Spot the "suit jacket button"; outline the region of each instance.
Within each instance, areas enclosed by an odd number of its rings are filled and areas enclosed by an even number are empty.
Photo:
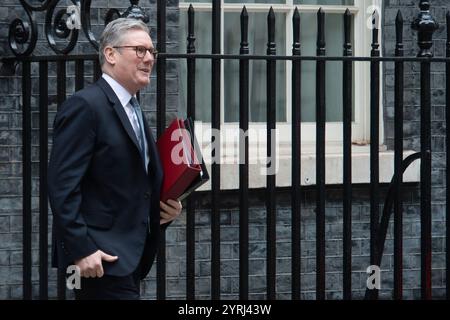
[[[144,197],[145,199],[149,199],[150,197],[150,192],[145,192]]]

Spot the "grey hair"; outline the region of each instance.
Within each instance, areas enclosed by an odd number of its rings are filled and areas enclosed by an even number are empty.
[[[116,46],[121,45],[123,38],[127,31],[132,30],[141,30],[149,33],[150,31],[147,25],[141,20],[130,18],[118,18],[108,23],[103,32],[100,38],[99,45],[99,61],[102,67],[105,62],[105,57],[103,52],[106,46]]]

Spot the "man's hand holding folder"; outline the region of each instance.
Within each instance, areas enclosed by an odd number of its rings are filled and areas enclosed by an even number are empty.
[[[208,180],[209,176],[198,145],[193,128],[193,123],[191,119],[184,120],[176,118],[163,133],[157,141],[157,145],[164,172],[163,182],[161,192],[161,201],[165,202],[169,199],[176,199],[180,201],[184,199]]]

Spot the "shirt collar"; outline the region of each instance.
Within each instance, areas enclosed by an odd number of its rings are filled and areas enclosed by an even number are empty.
[[[107,82],[111,87],[121,103],[124,108],[129,102],[132,96],[123,86],[110,76],[108,74],[104,73],[103,72],[102,76]]]

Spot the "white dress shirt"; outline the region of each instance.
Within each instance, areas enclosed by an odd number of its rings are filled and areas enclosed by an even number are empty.
[[[111,87],[121,103],[124,109],[133,128],[134,132],[139,132],[140,128],[139,127],[139,122],[132,106],[130,103],[130,100],[132,96],[125,88],[109,75],[103,72],[102,76],[104,79]],[[145,148],[147,154],[145,166],[146,170],[147,170],[149,162],[148,145],[146,145]],[[146,138],[145,141],[146,143]]]

